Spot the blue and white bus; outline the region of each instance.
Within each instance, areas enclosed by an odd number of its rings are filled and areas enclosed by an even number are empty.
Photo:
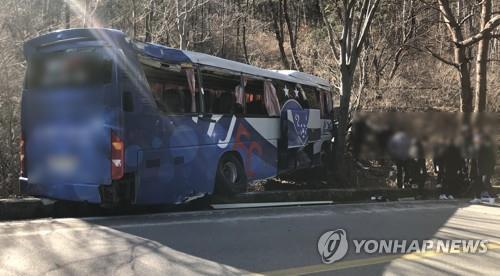
[[[333,124],[331,118],[333,103],[331,86],[327,81],[311,75],[294,71],[272,71],[204,54],[130,40],[123,32],[109,29],[70,29],[50,33],[25,42],[24,52],[28,65],[22,98],[21,191],[26,194],[48,198],[102,204],[179,204],[198,197],[215,193],[234,194],[244,192],[249,182],[273,177],[289,171],[320,166],[323,157],[330,148]]]

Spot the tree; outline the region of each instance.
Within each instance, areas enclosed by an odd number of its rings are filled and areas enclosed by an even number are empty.
[[[64,1],[65,19],[65,28],[68,29],[71,27],[71,14],[70,5],[67,0]]]
[[[301,12],[295,11],[296,16],[297,14],[297,18],[295,21],[295,26],[293,26],[292,21],[291,23],[289,8],[288,0],[284,0],[283,3],[283,11],[286,24],[289,36],[290,46],[292,54],[292,60],[294,64],[295,69],[299,71],[303,71],[304,70],[298,56],[297,49],[297,40],[299,25],[300,13]]]
[[[328,6],[323,4],[324,8],[324,21],[330,37],[330,45],[337,59],[341,74],[340,91],[341,94],[340,99],[339,122],[335,144],[335,161],[337,173],[342,171],[342,166],[344,158],[346,136],[348,127],[350,120],[349,111],[355,70],[372,22],[380,0],[364,0],[360,1],[354,0],[343,0],[340,4],[336,5],[335,1]],[[328,11],[334,8],[339,18],[342,31],[341,35],[338,39],[334,30],[335,25],[329,20]]]
[[[132,36],[135,40],[137,36],[137,5],[136,0],[131,0],[132,8]]]
[[[428,52],[443,63],[450,65],[456,68],[460,81],[461,97],[461,111],[467,113],[474,111],[473,104],[473,93],[471,84],[470,65],[469,58],[467,55],[468,48],[478,42],[482,41],[478,59],[479,74],[478,79],[477,89],[478,97],[477,106],[476,110],[484,110],[486,103],[486,69],[487,49],[488,42],[484,40],[489,38],[490,32],[500,25],[500,14],[490,19],[491,13],[491,0],[483,0],[483,7],[480,31],[475,34],[465,38],[462,28],[463,24],[471,17],[469,15],[461,18],[459,13],[456,17],[453,12],[449,0],[437,0],[438,9],[443,16],[444,22],[448,29],[450,38],[454,48],[454,53],[453,62],[447,59],[434,52],[429,48],[427,48]],[[460,4],[458,9],[460,13]]]
[[[148,13],[147,14],[145,24],[145,42],[151,42],[152,40],[152,27],[154,14],[155,8],[155,0],[150,0]]]
[[[284,46],[284,31],[282,11],[283,7],[283,0],[279,0],[276,4],[271,0],[268,1],[270,8],[272,20],[272,28],[275,34],[276,39],[278,43],[278,47],[280,52],[281,60],[282,63],[285,68],[288,69],[290,68],[290,64],[287,57]]]
[[[480,29],[482,30],[479,34],[484,33],[483,38],[479,40],[478,44],[478,48],[476,62],[476,75],[475,90],[476,94],[475,109],[476,112],[482,112],[486,111],[487,80],[487,68],[490,39],[491,39],[490,34],[496,24],[500,23],[500,20],[495,21],[491,21],[492,7],[491,0],[483,0],[482,3],[480,23]],[[495,18],[500,18],[500,15]]]

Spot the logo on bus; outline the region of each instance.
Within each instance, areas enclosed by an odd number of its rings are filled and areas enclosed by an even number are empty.
[[[298,135],[300,138],[302,142],[307,142],[306,141],[308,137],[308,124],[309,116],[308,112],[294,112],[293,116],[294,126]]]

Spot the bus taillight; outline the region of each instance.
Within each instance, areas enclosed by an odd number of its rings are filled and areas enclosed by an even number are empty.
[[[21,134],[19,147],[20,153],[19,151],[20,161],[20,175],[24,177],[25,175],[25,143],[23,135]]]
[[[116,135],[116,134],[112,132],[111,135],[111,164],[112,172],[111,172],[113,180],[117,180],[122,178],[124,174],[124,144],[121,138]]]

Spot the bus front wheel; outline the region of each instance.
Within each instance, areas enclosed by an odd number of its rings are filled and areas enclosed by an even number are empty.
[[[233,195],[241,193],[246,191],[247,185],[247,179],[245,171],[243,166],[240,160],[233,154],[224,154],[220,160],[217,168],[216,177],[215,194]]]

